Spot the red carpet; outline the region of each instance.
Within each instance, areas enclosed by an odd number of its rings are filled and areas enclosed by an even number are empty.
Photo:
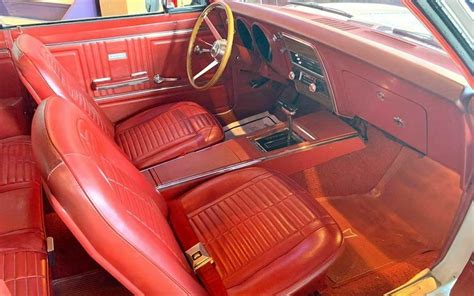
[[[341,196],[355,194],[363,194],[369,192],[380,180],[397,156],[401,149],[401,145],[392,141],[385,137],[383,133],[373,128],[369,128],[369,141],[366,148],[338,158],[320,165],[292,175],[291,177],[308,190],[314,196]]]
[[[327,288],[319,292],[321,296],[381,296],[386,292],[390,291],[404,283],[426,267],[432,265],[439,255],[438,252],[427,252],[407,258],[406,260],[397,262],[370,273],[360,278],[338,287],[331,287],[333,284],[328,278],[327,283]]]
[[[427,157],[421,157],[418,153],[387,138],[380,131],[370,127],[367,148],[293,175],[294,179],[306,188],[331,214],[345,232],[346,249],[342,255],[329,270],[327,280],[329,287],[323,291],[325,295],[380,295],[391,290],[404,283],[417,273],[431,264],[435,259],[446,237],[458,206],[461,193],[459,175]]]
[[[104,270],[99,269],[81,274],[56,280],[53,281],[53,289],[54,295],[81,296],[112,296],[133,295]]]

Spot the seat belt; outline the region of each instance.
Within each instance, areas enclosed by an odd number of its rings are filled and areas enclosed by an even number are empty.
[[[187,258],[191,264],[193,270],[198,277],[204,285],[210,295],[227,295],[227,291],[218,273],[214,264],[214,261],[205,248],[205,246],[200,242],[199,242],[185,252]]]
[[[46,238],[47,252],[48,262],[51,268],[55,266],[55,252],[54,241],[53,237],[48,237]]]

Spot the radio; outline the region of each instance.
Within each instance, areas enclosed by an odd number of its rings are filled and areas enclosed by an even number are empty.
[[[326,82],[322,79],[305,72],[295,68],[289,73],[288,78],[292,80],[297,80],[299,81],[307,87],[309,92],[313,93],[317,92],[327,96],[329,96],[328,90],[326,84]]]
[[[286,50],[291,64],[291,70],[288,76],[289,79],[294,81],[294,84],[297,91],[322,104],[332,110],[336,109],[326,77],[326,72],[314,45],[297,37],[282,32],[281,36],[285,43]]]

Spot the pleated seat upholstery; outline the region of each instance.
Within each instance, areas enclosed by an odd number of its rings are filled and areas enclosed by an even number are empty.
[[[49,295],[50,288],[47,258],[45,242],[45,236],[41,190],[41,183],[32,154],[30,136],[17,136],[0,140],[0,286],[0,293],[3,289],[11,295]]]
[[[33,121],[33,133],[34,153],[47,184],[51,204],[63,221],[93,258],[135,294],[156,295],[201,295],[205,294],[226,295],[262,295],[285,294],[310,290],[340,253],[342,241],[340,229],[329,215],[303,190],[280,174],[260,168],[248,168],[228,173],[205,182],[176,200],[167,202],[119,150],[82,111],[68,101],[55,97],[45,100],[39,107]],[[184,252],[200,242],[215,262],[197,270],[199,281],[185,257]]]

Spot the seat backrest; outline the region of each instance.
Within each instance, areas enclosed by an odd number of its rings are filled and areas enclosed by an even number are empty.
[[[12,49],[13,55],[13,59],[17,67],[21,79],[35,100],[39,103],[46,98],[54,95],[72,101],[81,109],[109,136],[113,137],[114,133],[113,125],[90,95],[85,92],[82,87],[76,80],[59,62],[45,45],[37,39],[27,34],[21,34],[15,41]]]
[[[167,220],[167,206],[163,198],[118,149],[83,112],[70,102],[57,97],[52,97],[42,102],[35,113],[32,129],[33,152],[46,185],[48,196],[53,207],[60,217],[91,256],[131,291],[136,294],[159,295],[205,294],[205,290],[196,280],[178,244]]]

